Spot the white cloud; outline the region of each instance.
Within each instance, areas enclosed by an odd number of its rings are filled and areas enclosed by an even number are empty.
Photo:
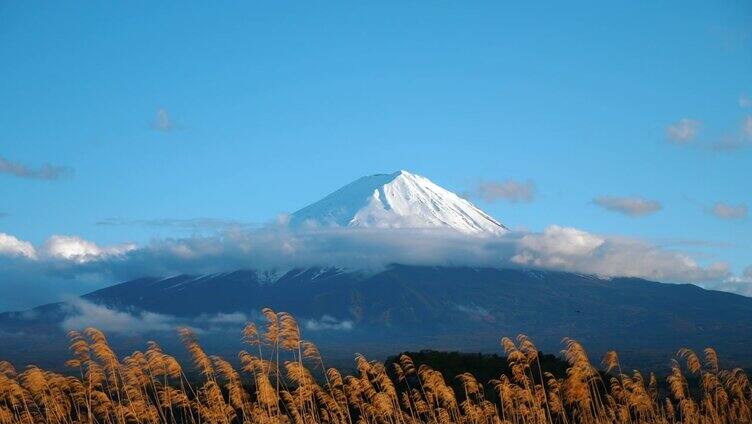
[[[599,275],[604,277],[623,276],[641,277],[666,282],[720,283],[732,276],[724,264],[702,265],[681,252],[669,250],[644,241],[596,234],[572,227],[550,226],[542,232],[514,231],[495,237],[471,237],[449,230],[342,228],[322,228],[311,230],[293,230],[282,224],[272,224],[261,229],[224,231],[216,235],[156,240],[144,246],[104,247],[76,238],[59,239],[54,243],[47,243],[34,260],[28,260],[34,246],[22,244],[27,255],[0,255],[0,295],[0,299],[16,299],[14,306],[37,304],[31,297],[47,301],[65,291],[85,292],[121,281],[147,276],[164,276],[180,274],[203,274],[253,268],[265,270],[275,270],[314,266],[333,266],[376,271],[390,264],[440,266],[529,267]],[[215,323],[243,320],[243,315],[229,314],[213,318]],[[336,325],[321,318],[312,320],[311,326]],[[45,293],[27,293],[34,290]]]
[[[701,130],[702,124],[700,121],[688,118],[683,118],[676,122],[669,125],[666,129],[666,134],[669,140],[670,141],[679,144],[687,144],[693,141],[697,136]]]
[[[733,205],[728,204],[721,202],[717,202],[711,209],[710,207],[710,212],[718,218],[726,220],[741,220],[746,219],[748,213],[748,209],[745,204]]]
[[[660,202],[639,197],[598,196],[592,200],[595,204],[608,210],[624,214],[630,216],[636,217],[648,215],[657,212],[663,208]]]
[[[354,323],[350,320],[344,320],[340,321],[335,318],[328,315],[324,315],[319,319],[309,319],[303,321],[305,330],[316,331],[328,330],[339,331],[351,331],[354,327]]]
[[[683,254],[663,249],[642,241],[594,234],[579,229],[553,225],[541,232],[511,232],[500,237],[477,238],[446,230],[328,228],[309,231],[291,231],[284,227],[271,227],[264,230],[227,232],[218,237],[198,237],[160,240],[118,256],[106,256],[91,262],[69,261],[65,271],[71,274],[101,272],[107,277],[121,280],[146,275],[170,275],[180,273],[202,274],[243,268],[286,269],[297,267],[329,265],[347,268],[378,269],[388,264],[399,263],[412,265],[527,266],[612,276],[635,276],[672,281],[699,282],[722,279],[726,275],[715,268],[704,268]]]
[[[82,263],[100,259],[109,256],[119,256],[137,248],[134,244],[124,244],[105,247],[101,247],[93,242],[75,236],[53,235],[46,242],[43,247],[43,251],[45,255],[51,258],[60,259]]]
[[[524,181],[507,180],[503,181],[489,181],[481,182],[476,189],[477,195],[487,202],[493,202],[503,200],[511,203],[526,202],[531,202],[534,200],[536,189],[535,183],[531,180]]]
[[[624,238],[598,236],[578,229],[550,225],[543,233],[534,233],[523,236],[518,244],[518,252],[511,261],[520,265],[613,277],[619,276],[636,277],[665,281],[704,282],[720,280],[729,275],[728,266],[721,263],[716,263],[706,267],[701,266],[687,255],[662,249],[642,241]]]
[[[737,275],[728,277],[723,283],[730,284],[743,284],[747,286],[750,295],[752,295],[752,265],[746,267],[743,271],[741,275]]]
[[[742,275],[734,276],[730,276],[721,282],[709,285],[708,288],[725,291],[727,291],[752,297],[752,264],[743,270]]]
[[[547,268],[565,266],[570,263],[576,258],[591,256],[595,250],[604,243],[605,239],[574,228],[554,226],[550,226],[541,234],[529,234],[522,237],[518,244],[519,253],[512,257],[512,262],[524,265],[532,265]]]
[[[6,255],[7,256],[20,256],[36,260],[37,256],[36,250],[31,243],[19,239],[11,235],[4,233],[0,233],[0,256]]]
[[[4,233],[0,233],[0,255],[15,255],[37,260],[41,254],[45,259],[52,259],[83,263],[101,259],[111,256],[121,256],[136,249],[136,245],[130,243],[101,247],[93,242],[74,236],[54,235],[48,238],[38,253],[37,249],[29,242],[20,240],[14,236]]]

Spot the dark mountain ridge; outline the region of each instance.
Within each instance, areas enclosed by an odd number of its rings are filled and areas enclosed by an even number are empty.
[[[558,352],[563,336],[581,340],[592,354],[594,363],[605,350],[617,349],[625,362],[636,364],[666,364],[680,347],[701,348],[714,345],[722,358],[744,366],[752,365],[752,298],[722,292],[706,290],[690,284],[664,284],[636,278],[600,278],[588,275],[538,270],[394,265],[378,272],[351,271],[332,268],[310,268],[290,271],[279,277],[253,270],[245,270],[201,276],[182,275],[168,278],[141,278],[112,286],[81,296],[88,302],[125,312],[144,311],[175,317],[175,321],[214,314],[242,313],[253,318],[263,306],[292,313],[299,319],[305,337],[319,343],[324,350],[385,355],[408,349],[428,348],[473,351],[501,351],[497,341],[503,336],[529,335],[543,351]],[[12,343],[0,343],[0,357],[18,356],[20,350],[12,347],[23,337],[32,339],[42,332],[49,338],[62,333],[61,322],[77,312],[68,304],[60,303],[41,306],[30,311],[0,314],[0,333]],[[237,327],[223,337],[223,344],[231,343],[235,352],[239,349]],[[116,335],[115,340],[144,341],[146,336]]]

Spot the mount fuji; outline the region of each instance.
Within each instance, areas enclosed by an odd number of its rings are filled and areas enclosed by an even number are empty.
[[[290,218],[290,224],[295,227],[308,226],[329,226],[385,228],[442,228],[455,230],[466,234],[479,235],[497,235],[507,231],[506,227],[462,197],[434,183],[425,177],[402,170],[391,174],[379,174],[363,177],[341,188],[322,199],[292,214]]]
[[[666,284],[635,278],[601,278],[589,275],[531,269],[457,266],[411,266],[397,262],[377,270],[335,268],[325,264],[275,272],[251,267],[204,275],[154,275],[122,282],[62,303],[47,304],[25,311],[0,313],[0,358],[54,366],[65,354],[65,330],[90,325],[113,331],[111,341],[124,351],[139,348],[147,340],[158,340],[167,348],[175,339],[172,329],[181,324],[207,330],[201,339],[217,353],[236,352],[239,329],[246,319],[258,318],[262,307],[295,314],[308,336],[331,353],[354,351],[381,356],[415,348],[497,350],[499,337],[526,333],[547,351],[557,351],[562,337],[572,337],[587,344],[597,355],[613,348],[622,353],[622,360],[635,365],[660,363],[682,346],[700,349],[711,344],[737,365],[751,366],[752,356],[748,341],[752,339],[752,298],[700,288],[690,284]],[[497,237],[509,231],[505,226],[464,199],[421,176],[403,171],[362,177],[290,216],[289,226],[305,229],[327,227],[384,229],[403,228],[437,229],[474,237]]]

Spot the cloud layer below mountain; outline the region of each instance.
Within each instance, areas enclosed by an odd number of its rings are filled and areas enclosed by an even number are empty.
[[[52,235],[41,247],[0,232],[0,298],[6,299],[6,304],[0,304],[0,309],[27,307],[55,299],[62,293],[79,293],[122,281],[145,276],[166,276],[184,273],[199,274],[246,268],[281,269],[325,265],[375,270],[392,263],[418,265],[528,267],[610,276],[632,276],[667,282],[694,282],[752,296],[752,284],[741,284],[742,280],[732,275],[725,263],[700,264],[684,253],[665,249],[637,239],[599,235],[574,228],[553,225],[540,232],[514,232],[492,237],[475,237],[444,230],[341,228],[320,228],[312,230],[292,230],[283,224],[275,224],[256,230],[225,230],[214,235],[174,239],[159,239],[142,246],[126,244],[105,247],[77,237]],[[721,284],[735,280],[735,284]]]
[[[109,333],[120,333],[131,334],[162,331],[173,331],[179,327],[191,327],[194,331],[201,332],[205,330],[213,331],[228,330],[236,331],[248,321],[257,317],[238,312],[210,315],[204,314],[188,319],[153,312],[136,310],[124,310],[93,303],[78,297],[72,297],[63,305],[68,315],[60,324],[60,328],[64,330],[75,330],[80,331],[88,327],[93,326]]]

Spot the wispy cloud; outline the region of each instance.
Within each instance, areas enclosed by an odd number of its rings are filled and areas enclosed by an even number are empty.
[[[745,109],[748,108],[752,107],[752,98],[751,98],[746,94],[741,94],[738,101],[740,107]]]
[[[33,168],[24,164],[10,160],[0,155],[0,174],[6,174],[20,178],[44,180],[56,180],[72,176],[74,172],[72,168],[49,164],[45,164],[38,168]]]
[[[168,132],[174,129],[174,124],[168,111],[163,108],[157,109],[156,115],[152,124],[152,129],[162,132]]]
[[[476,320],[491,321],[495,321],[493,316],[488,309],[477,305],[468,305],[458,304],[454,306],[458,311],[462,312],[468,315],[469,318]]]
[[[730,132],[712,143],[711,146],[714,150],[721,151],[733,151],[748,147],[752,147],[752,115],[749,115],[743,118],[736,131]]]
[[[214,315],[206,315],[206,314],[199,316],[198,320],[212,324],[234,324],[241,325],[249,321],[250,319],[245,313],[239,312],[235,312],[231,313],[218,313]]]
[[[660,202],[639,197],[598,196],[593,199],[593,203],[610,211],[616,212],[634,217],[644,216],[655,213],[663,208]]]
[[[678,121],[671,124],[666,128],[666,135],[669,141],[678,144],[688,144],[696,139],[702,127],[702,123],[698,120],[687,118],[683,118]]]
[[[729,152],[749,147],[752,147],[752,115],[745,115],[736,127],[714,135],[706,136],[699,140],[699,134],[703,126],[702,122],[696,119],[684,118],[667,126],[666,131],[667,139],[674,144],[685,145],[695,145],[701,148],[706,148],[720,152]],[[752,107],[752,99],[744,93],[739,97],[738,104],[741,109]]]
[[[487,202],[506,201],[511,203],[532,202],[536,194],[536,185],[532,180],[522,181],[510,180],[500,181],[484,181],[479,184],[473,192]]]
[[[718,202],[708,209],[713,215],[720,219],[729,220],[741,220],[746,219],[748,212],[748,207],[744,204],[733,205],[721,202]]]
[[[711,284],[710,287],[714,289],[732,292],[752,297],[752,264],[744,269],[741,275],[735,276],[730,276],[721,282],[716,284]]]

